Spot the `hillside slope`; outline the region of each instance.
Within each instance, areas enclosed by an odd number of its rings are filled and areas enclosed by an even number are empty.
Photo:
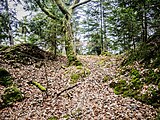
[[[60,57],[55,61],[50,60],[46,61],[45,65],[40,61],[31,65],[22,65],[14,69],[12,65],[4,64],[0,64],[0,66],[8,70],[14,78],[14,81],[19,87],[24,94],[25,98],[22,102],[18,102],[14,103],[11,107],[7,107],[0,110],[0,119],[10,119],[28,120],[32,119],[37,120],[45,120],[49,118],[56,119],[65,120],[75,119],[73,120],[82,119],[86,120],[91,119],[95,119],[112,120],[110,119],[118,120],[141,119],[139,120],[154,119],[156,116],[157,112],[152,106],[144,104],[134,99],[129,98],[125,98],[120,95],[116,95],[113,90],[110,86],[110,83],[118,81],[117,75],[119,71],[117,71],[117,66],[119,66],[120,59],[116,57],[88,56],[77,56],[82,62],[84,66],[73,66],[67,67],[67,59],[64,57]],[[28,83],[28,82],[34,80],[38,82],[42,85],[47,88],[47,97],[45,92],[40,91],[37,87]],[[4,87],[0,86],[0,93],[3,94]]]

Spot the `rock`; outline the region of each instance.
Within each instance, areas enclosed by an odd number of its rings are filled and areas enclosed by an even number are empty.
[[[6,88],[3,95],[2,96],[3,103],[1,103],[5,106],[12,105],[14,102],[23,100],[24,97],[23,96],[21,91],[15,86],[11,86],[11,87]]]
[[[0,68],[0,85],[7,86],[11,85],[12,83],[12,78],[9,72],[2,68]]]

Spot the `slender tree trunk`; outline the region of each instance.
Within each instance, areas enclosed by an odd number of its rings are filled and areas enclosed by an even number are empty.
[[[9,13],[8,0],[5,0],[6,7],[7,17],[8,22],[7,20],[8,24],[7,27],[8,37],[10,45],[14,45],[13,36],[12,30],[10,22],[10,17]]]
[[[146,2],[147,1],[143,0],[143,4],[144,2],[143,7],[142,20],[142,38],[144,44],[147,40],[147,14],[146,10],[147,10],[146,6]]]
[[[101,40],[101,54],[103,51],[103,11],[102,0],[100,0],[100,26]]]
[[[102,6],[103,10],[102,14],[103,18],[103,26],[104,32],[103,30],[104,38],[104,46],[103,44],[104,49],[103,47],[104,51],[108,51],[108,43],[106,33],[107,33],[105,20],[104,21],[105,15],[104,17],[105,12],[104,14],[105,9],[104,11],[104,6]],[[104,3],[104,0],[103,1]]]
[[[144,13],[144,39],[145,41],[144,42],[148,41],[147,40],[147,18],[146,5],[144,5],[145,10]]]

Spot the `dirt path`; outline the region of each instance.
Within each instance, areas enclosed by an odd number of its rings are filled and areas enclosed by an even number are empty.
[[[116,58],[107,57],[89,56],[78,56],[83,63],[85,68],[89,69],[90,73],[88,76],[80,78],[77,83],[73,84],[69,84],[71,73],[75,72],[77,68],[73,66],[71,67],[64,67],[66,64],[66,58],[58,58],[62,60],[51,62],[47,62],[47,77],[49,82],[48,87],[48,91],[49,95],[48,97],[34,86],[28,85],[27,82],[31,80],[35,80],[39,82],[46,87],[47,85],[45,77],[44,67],[36,68],[35,65],[31,66],[23,66],[19,68],[14,69],[7,65],[1,65],[9,70],[15,78],[15,82],[19,85],[20,89],[25,93],[26,98],[24,101],[15,103],[12,107],[10,107],[0,110],[0,119],[5,120],[45,120],[51,116],[55,116],[61,120],[141,120],[154,119],[156,112],[152,107],[141,103],[133,99],[128,98],[124,98],[120,96],[114,94],[113,90],[109,87],[109,83],[114,80],[115,80],[117,63]],[[73,88],[62,93],[56,98],[56,94],[74,85],[78,85]],[[103,82],[103,78],[108,75],[109,77],[107,82]],[[0,85],[0,93],[3,93],[2,89],[3,89]]]

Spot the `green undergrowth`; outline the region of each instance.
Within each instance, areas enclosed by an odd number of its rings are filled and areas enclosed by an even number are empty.
[[[71,75],[70,76],[70,84],[74,84],[77,83],[80,78],[82,78],[86,77],[90,74],[90,70],[87,68],[83,66],[77,66],[75,71],[72,71]]]
[[[127,55],[126,53],[127,57],[126,56],[125,60],[123,60],[122,65],[123,66],[129,65],[135,63],[133,62],[137,61],[142,64],[144,64],[144,67],[147,68],[155,68],[160,67],[160,42],[157,42],[160,40],[155,41],[153,40],[149,42],[148,43],[139,45],[139,47],[133,51],[128,51]]]
[[[135,98],[135,99],[143,102],[147,104],[149,104],[157,108],[160,107],[160,72],[155,72],[152,70],[147,70],[144,72],[142,72],[136,69],[132,68],[128,69],[126,69],[126,71],[130,77],[132,79],[128,80],[122,79],[117,82],[118,83],[112,82],[110,85],[110,87],[114,88],[114,90],[115,94],[119,95],[120,94],[124,97],[128,97]],[[121,73],[125,73],[124,71]]]
[[[121,69],[120,74],[124,76],[128,76],[130,77],[129,81],[128,79],[119,80],[117,83],[111,84],[111,87],[113,87],[116,94],[122,94],[122,96],[127,97],[132,97],[147,104],[154,106],[155,108],[159,108],[160,106],[160,43],[159,39],[160,39],[158,36],[156,36],[149,38],[146,42],[146,43],[141,44],[133,51],[134,50],[127,52],[124,58],[125,58],[121,64]]]

